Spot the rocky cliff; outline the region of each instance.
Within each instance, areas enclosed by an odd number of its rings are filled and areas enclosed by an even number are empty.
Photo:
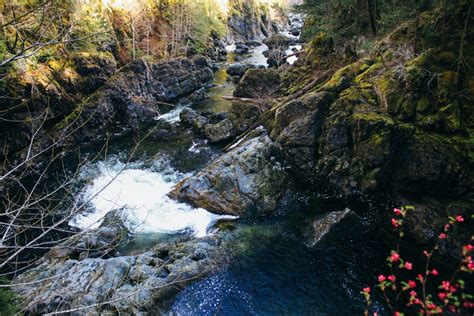
[[[310,174],[316,183],[329,185],[345,194],[390,194],[396,204],[413,204],[419,208],[409,219],[412,234],[419,242],[429,242],[445,218],[454,210],[468,217],[474,205],[472,188],[474,177],[472,136],[474,132],[474,113],[472,104],[474,79],[471,73],[461,72],[455,65],[459,57],[455,46],[431,47],[418,54],[410,53],[408,38],[410,24],[404,24],[378,42],[373,54],[358,55],[335,48],[332,38],[321,32],[307,44],[305,53],[294,68],[285,73],[288,94],[304,90],[307,92],[276,107],[274,116],[270,124],[273,128],[271,136],[285,151],[289,159],[306,180]],[[469,233],[465,232],[464,238],[469,238]]]

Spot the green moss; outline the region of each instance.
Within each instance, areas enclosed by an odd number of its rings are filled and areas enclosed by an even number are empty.
[[[427,96],[423,96],[417,103],[416,107],[416,111],[419,113],[425,113],[429,111],[431,107],[431,102],[428,98]]]
[[[322,89],[332,91],[340,91],[359,74],[361,73],[361,66],[366,63],[363,61],[358,61],[348,65],[342,68],[335,72],[331,78],[323,85]]]
[[[15,315],[18,311],[18,309],[15,304],[16,297],[15,293],[8,288],[0,288],[0,315]],[[0,278],[0,284],[3,285],[7,284],[10,282],[8,280],[4,278]]]
[[[438,94],[440,98],[448,98],[454,93],[457,91],[457,83],[458,77],[457,73],[453,71],[447,70],[442,73],[439,77],[438,84],[439,88],[438,89]]]
[[[382,63],[378,62],[371,65],[367,63],[365,63],[361,66],[360,70],[360,74],[355,78],[354,82],[359,83],[366,81],[372,81],[374,78],[376,73],[380,72],[381,68],[383,67]]]
[[[435,62],[442,65],[442,66],[451,67],[457,62],[457,57],[453,52],[447,51],[442,51],[433,54],[433,58],[434,62]]]
[[[353,119],[356,120],[361,120],[371,122],[383,122],[386,126],[390,126],[394,125],[394,122],[392,118],[388,116],[374,112],[361,113],[359,112],[353,115]]]
[[[440,109],[439,112],[443,115],[445,122],[445,126],[446,130],[450,132],[454,132],[460,129],[461,125],[461,112],[458,104],[450,104]]]

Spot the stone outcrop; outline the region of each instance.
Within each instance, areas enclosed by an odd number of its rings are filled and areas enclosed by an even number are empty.
[[[337,212],[332,212],[326,215],[322,218],[314,221],[312,224],[312,231],[309,245],[313,246],[317,244],[323,240],[331,237],[331,235],[336,235],[342,231],[346,230],[348,226],[354,227],[358,221],[360,225],[360,223],[355,213],[348,209]]]
[[[138,60],[123,69],[112,78],[97,92],[90,98],[81,104],[67,117],[57,127],[67,126],[72,122],[86,126],[73,136],[83,139],[99,134],[100,129],[112,128],[118,125],[122,128],[137,128],[140,123],[152,121],[159,113],[160,102],[169,103],[189,95],[205,86],[213,78],[212,66],[207,58],[200,56],[196,56],[191,59],[183,58],[155,63],[149,63],[144,60]]]
[[[219,239],[212,236],[200,239],[176,244],[160,244],[149,251],[139,255],[105,258],[93,258],[75,259],[62,256],[56,258],[53,254],[47,257],[36,267],[22,274],[14,280],[15,285],[14,290],[23,297],[21,307],[29,314],[38,315],[53,312],[71,310],[70,314],[74,315],[110,313],[135,314],[156,312],[158,302],[162,303],[187,285],[198,280],[217,268],[217,264],[223,259],[223,254],[219,255]]]
[[[228,19],[227,23],[231,39],[235,42],[240,42],[244,43],[250,40],[261,40],[262,38],[278,32],[288,27],[289,20],[284,11],[278,6],[261,6],[256,1],[240,0],[230,0],[228,4]]]
[[[443,54],[428,50],[423,55],[403,62],[402,69],[389,71],[381,60],[367,58],[358,60],[334,72],[329,78],[305,94],[279,107],[275,114],[271,136],[283,149],[304,177],[317,179],[346,194],[360,193],[373,194],[390,193],[397,204],[417,204],[426,216],[416,215],[410,225],[413,236],[421,242],[428,242],[438,228],[428,224],[436,218],[438,223],[445,219],[453,205],[458,205],[456,211],[466,216],[473,204],[471,190],[473,186],[472,149],[469,144],[473,129],[472,116],[468,114],[469,103],[452,93],[457,90],[452,71],[443,71],[450,53]],[[433,85],[425,70],[442,73],[439,83]],[[327,53],[314,51],[310,53],[312,58],[322,63]],[[433,205],[433,211],[427,211],[423,205]],[[397,80],[400,73],[404,73],[404,81]]]
[[[270,36],[263,41],[263,43],[267,45],[270,50],[285,49],[289,48],[288,47],[296,42],[296,40],[294,39],[281,34],[275,34],[271,36]]]
[[[191,204],[197,207],[201,207],[215,213],[235,215],[243,217],[267,213],[275,210],[278,202],[284,192],[288,180],[286,172],[279,161],[280,150],[265,134],[244,141],[238,146],[214,161],[195,175],[180,182],[170,193],[171,197]]]
[[[279,73],[275,70],[271,69],[249,69],[242,78],[236,88],[234,92],[234,96],[238,97],[251,98],[264,99],[272,96],[279,91],[281,81]]]

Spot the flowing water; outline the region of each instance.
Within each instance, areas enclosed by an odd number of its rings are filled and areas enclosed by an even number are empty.
[[[169,307],[169,315],[354,315],[363,311],[364,303],[359,292],[362,287],[373,282],[372,277],[376,273],[375,268],[383,265],[383,258],[373,256],[381,246],[378,229],[373,229],[377,211],[377,206],[318,195],[300,188],[288,193],[274,215],[258,220],[250,221],[212,214],[204,210],[171,200],[166,195],[179,180],[199,170],[220,154],[220,149],[212,146],[188,132],[181,130],[173,134],[155,134],[144,140],[131,162],[128,157],[137,139],[130,136],[119,137],[110,143],[111,151],[106,158],[92,162],[83,167],[78,182],[78,192],[84,200],[91,199],[87,210],[72,220],[70,225],[84,229],[97,227],[109,211],[118,210],[125,224],[133,234],[128,244],[119,249],[124,254],[140,253],[158,243],[193,236],[197,238],[214,233],[213,224],[222,219],[230,220],[231,230],[222,234],[232,240],[229,263],[214,273],[183,290]],[[331,211],[340,211],[349,208],[361,215],[361,225],[345,228],[338,238],[332,238],[314,246],[311,242],[311,225],[312,221]],[[208,98],[198,107],[217,112],[227,110],[231,104],[221,96],[230,95],[235,87],[227,78],[224,66],[215,75],[214,86],[207,91]],[[179,122],[179,112],[189,105],[183,104],[157,118],[158,132],[161,125]],[[263,56],[264,46],[258,46],[242,62],[265,65],[267,60]],[[228,63],[235,62],[235,56],[230,49]],[[290,47],[287,54],[294,50]]]

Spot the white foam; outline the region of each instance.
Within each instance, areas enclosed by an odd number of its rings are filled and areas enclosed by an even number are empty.
[[[286,55],[291,55],[295,53],[294,49],[296,49],[296,51],[301,51],[302,47],[301,45],[291,45],[286,51]],[[288,64],[292,65],[298,60],[298,56],[294,55],[292,56],[287,58],[286,60],[288,63]]]
[[[187,106],[182,105],[178,105],[172,110],[167,113],[164,114],[159,116],[155,119],[160,120],[162,120],[171,123],[175,123],[180,121],[180,114]]]
[[[242,63],[253,64],[257,66],[263,66],[267,67],[268,65],[268,58],[264,56],[263,51],[264,53],[267,49],[268,51],[268,46],[264,44],[258,46],[251,49],[250,52],[250,57],[247,58],[241,61]]]
[[[207,228],[218,219],[232,219],[236,217],[216,215],[200,208],[194,208],[186,204],[170,199],[167,194],[184,175],[176,172],[169,167],[157,172],[151,169],[142,169],[135,166],[126,166],[120,163],[110,161],[98,164],[98,172],[93,180],[85,189],[82,196],[85,201],[91,199],[91,210],[80,214],[71,221],[70,225],[83,229],[95,228],[100,225],[104,216],[110,211],[121,209],[124,223],[134,233],[150,233],[154,232],[167,233],[175,233],[186,230],[192,230],[197,238],[207,235]]]

